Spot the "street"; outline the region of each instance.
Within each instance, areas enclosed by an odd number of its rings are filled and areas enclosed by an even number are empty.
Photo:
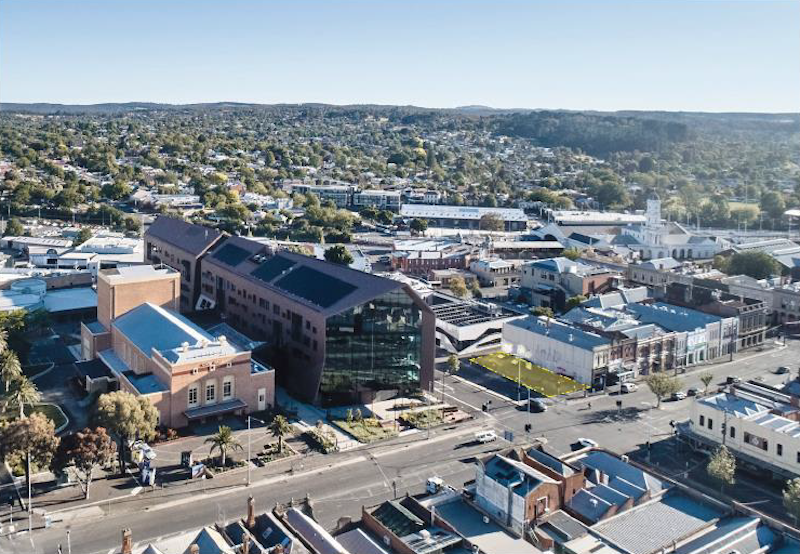
[[[0,537],[0,553],[55,553],[59,544],[65,544],[66,530],[70,529],[72,551],[77,553],[110,552],[119,546],[121,528],[131,527],[135,543],[244,515],[247,495],[255,496],[258,511],[271,510],[275,503],[310,497],[321,524],[330,530],[341,516],[360,517],[361,507],[375,505],[396,495],[422,493],[426,478],[437,475],[456,488],[475,477],[474,458],[510,446],[502,437],[507,430],[513,433],[513,444],[527,444],[537,437],[546,439],[548,449],[557,454],[567,453],[578,437],[592,438],[602,447],[620,453],[635,452],[648,442],[656,442],[672,434],[670,421],[686,419],[691,399],[663,402],[660,409],[655,409],[656,399],[643,383],[636,392],[621,395],[616,393],[566,401],[562,399],[550,399],[545,413],[530,413],[516,404],[516,393],[510,399],[458,376],[446,376],[442,386],[442,375],[438,373],[434,392],[474,415],[476,419],[460,425],[435,429],[429,433],[421,432],[385,443],[330,455],[313,454],[300,459],[281,461],[253,471],[253,486],[245,488],[245,472],[224,480],[213,480],[140,493],[118,500],[54,514],[51,528],[34,530],[32,537],[25,533]],[[792,377],[773,373],[781,364],[796,369],[800,355],[800,343],[791,341],[787,346],[773,345],[762,352],[743,352],[732,362],[695,368],[681,376],[684,391],[691,386],[703,391],[700,375],[708,370],[716,377],[708,389],[713,390],[732,374],[748,380],[762,375],[766,383],[776,385]],[[486,445],[472,441],[476,430],[493,428],[501,439]],[[481,405],[492,401],[488,412],[481,412]],[[525,423],[531,423],[531,433],[525,433]]]

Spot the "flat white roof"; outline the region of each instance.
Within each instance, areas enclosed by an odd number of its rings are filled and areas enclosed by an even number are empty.
[[[102,277],[113,284],[146,280],[179,274],[178,272],[167,266],[162,266],[157,268],[151,265],[133,265],[102,271]]]
[[[442,205],[410,204],[402,204],[400,211],[400,215],[406,217],[439,218],[478,220],[485,215],[490,214],[496,214],[505,221],[512,221],[527,222],[528,219],[523,210],[514,208],[500,208]]]
[[[77,287],[65,289],[48,291],[44,297],[44,306],[47,311],[53,313],[81,309],[88,309],[97,306],[97,295],[94,289],[90,287]]]
[[[552,211],[551,216],[554,221],[564,224],[593,224],[606,223],[613,224],[646,223],[646,216],[635,214],[628,214],[615,212],[580,211],[570,210]]]

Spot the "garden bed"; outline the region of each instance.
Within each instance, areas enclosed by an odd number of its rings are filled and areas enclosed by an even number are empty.
[[[326,432],[323,428],[319,427],[310,429],[304,433],[311,444],[323,453],[330,453],[338,451],[338,446],[336,443],[335,436],[331,431]]]
[[[233,460],[229,458],[226,461],[226,465],[224,466],[219,465],[219,458],[216,457],[202,459],[200,463],[204,464],[205,468],[216,475],[243,467],[247,464],[244,460]]]
[[[431,408],[427,409],[406,412],[400,415],[400,419],[407,424],[419,429],[427,429],[445,423],[445,421],[442,416],[442,408]]]
[[[374,418],[368,418],[357,421],[351,420],[336,419],[332,422],[345,432],[349,434],[362,443],[371,443],[395,437],[399,434],[393,427],[395,423],[390,421],[391,427],[386,427],[378,420]]]
[[[278,453],[278,447],[277,443],[265,445],[263,449],[254,456],[252,460],[257,466],[262,466],[272,462],[287,458],[295,455],[296,453],[291,447],[284,442],[282,451]]]

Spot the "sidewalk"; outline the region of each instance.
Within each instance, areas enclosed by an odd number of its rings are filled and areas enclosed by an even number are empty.
[[[116,473],[105,478],[97,478],[92,482],[90,499],[84,499],[82,491],[78,485],[57,486],[52,482],[46,486],[36,487],[37,494],[32,501],[35,512],[44,511],[51,519],[52,524],[67,525],[76,520],[93,520],[106,516],[160,509],[196,501],[200,493],[205,500],[240,488],[244,490],[247,478],[246,465],[208,479],[183,480],[154,487],[141,486],[132,475],[121,477]],[[300,457],[296,456],[275,461],[263,467],[252,467],[252,486],[258,486],[296,478],[303,479],[317,474],[411,450],[425,447],[460,436],[470,437],[477,430],[486,426],[484,422],[473,422],[453,428],[432,430],[430,437],[418,432],[407,434],[389,442],[370,445],[362,449],[326,455],[315,453]],[[16,504],[13,516],[19,527],[28,519]],[[38,513],[33,520],[34,529],[43,527],[42,513]],[[7,524],[9,513],[0,513],[0,525]],[[299,450],[296,439],[289,443],[295,450]]]

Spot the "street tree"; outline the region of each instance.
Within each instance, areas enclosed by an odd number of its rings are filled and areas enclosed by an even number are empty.
[[[81,245],[92,237],[92,232],[90,228],[86,227],[82,227],[73,241],[73,247]]]
[[[4,236],[22,236],[24,233],[24,229],[20,221],[16,218],[11,218],[7,224],[5,229]]]
[[[158,418],[158,410],[145,398],[136,396],[124,391],[116,391],[101,395],[97,401],[95,418],[98,424],[104,427],[116,436],[118,443],[118,454],[121,474],[125,473],[126,453],[126,442],[138,438],[148,440],[154,437]]]
[[[582,303],[588,299],[583,295],[576,295],[567,299],[566,303],[565,308],[568,311],[578,306]]]
[[[663,398],[671,395],[680,390],[681,382],[675,377],[669,376],[662,372],[655,373],[652,373],[646,378],[645,382],[652,392],[657,398],[657,408],[660,408],[660,405]]]
[[[19,418],[22,419],[26,416],[24,410],[26,405],[31,406],[37,403],[41,400],[41,396],[35,384],[24,375],[20,375],[12,380],[9,390],[6,396],[6,408],[12,407],[19,410]]]
[[[415,231],[417,233],[424,235],[428,227],[427,221],[423,219],[416,218],[411,221],[410,226],[411,230]]]
[[[787,511],[793,518],[796,526],[800,523],[800,478],[796,478],[788,481],[786,488],[783,492],[783,504]]]
[[[757,251],[735,253],[727,262],[726,271],[729,275],[737,275],[742,274],[747,275],[755,279],[761,279],[780,274],[780,268],[778,262],[772,257],[765,252]]]
[[[700,375],[700,381],[703,383],[704,387],[704,394],[707,394],[708,390],[708,388],[714,377],[712,373],[711,373],[707,371]]]
[[[284,443],[284,436],[288,435],[291,431],[291,426],[286,418],[282,415],[276,415],[273,419],[269,426],[271,433],[278,438],[278,452],[282,454]]]
[[[116,446],[104,427],[97,427],[93,429],[87,428],[66,437],[61,441],[51,464],[52,469],[58,473],[62,473],[70,466],[74,466],[76,470],[75,474],[84,493],[84,498],[88,500],[92,480],[95,469],[109,464],[114,458],[116,451]]]
[[[786,204],[782,194],[777,191],[766,191],[761,195],[760,202],[760,209],[773,219],[779,219],[783,217],[784,212],[786,209]]]
[[[218,427],[218,432],[205,440],[205,443],[211,444],[210,454],[219,449],[221,466],[224,467],[226,464],[226,458],[229,450],[242,450],[243,448],[241,444],[234,435],[230,427],[222,425]]]
[[[344,245],[339,244],[331,247],[326,250],[324,255],[326,260],[327,261],[335,264],[347,266],[351,264],[354,260],[352,255]]]
[[[7,458],[14,453],[25,457],[26,486],[30,489],[30,478],[32,465],[42,468],[48,466],[59,444],[59,440],[56,436],[54,422],[41,413],[33,413],[30,417],[16,419],[0,429],[0,458]]]
[[[450,279],[449,288],[452,293],[456,296],[460,298],[466,296],[468,290],[464,278],[457,276]]]
[[[707,466],[707,473],[720,484],[720,490],[722,491],[725,485],[732,485],[735,481],[735,475],[736,463],[735,459],[726,446],[721,445],[712,453]]]
[[[563,250],[562,256],[567,258],[573,261],[577,260],[581,254],[580,250],[576,248],[568,248]]]
[[[482,230],[493,231],[498,232],[504,230],[504,222],[500,215],[493,213],[488,213],[482,216],[479,221],[479,228]]]
[[[15,352],[10,350],[5,349],[5,337],[2,340],[3,345],[2,354],[0,354],[0,378],[4,384],[5,392],[9,393],[12,383],[23,375],[21,365]],[[0,334],[5,335],[5,330],[1,330]]]

